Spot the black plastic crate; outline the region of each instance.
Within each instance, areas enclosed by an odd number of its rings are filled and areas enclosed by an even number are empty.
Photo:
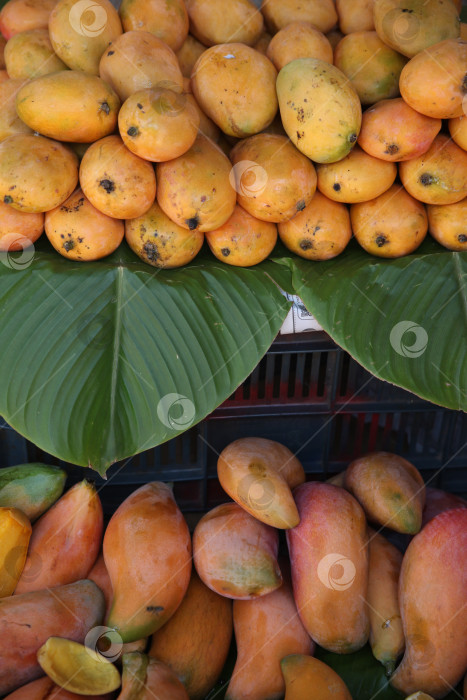
[[[249,377],[212,415],[175,439],[112,466],[105,482],[94,471],[64,463],[45,453],[6,426],[0,429],[0,466],[32,461],[41,461],[66,467],[72,484],[85,476],[98,482],[106,512],[110,514],[132,489],[150,480],[173,481],[178,502],[185,512],[203,512],[226,499],[216,479],[217,455],[230,441],[242,436],[259,436],[281,441],[297,454],[310,478],[323,480],[344,469],[353,458],[374,450],[387,450],[400,454],[414,463],[431,485],[459,494],[467,495],[467,415],[436,406],[372,376],[321,331],[299,335],[279,337]]]

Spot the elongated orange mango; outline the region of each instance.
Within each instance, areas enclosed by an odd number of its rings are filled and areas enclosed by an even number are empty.
[[[37,658],[37,651],[46,642],[49,637],[59,635],[78,642],[83,642],[88,632],[102,622],[105,606],[103,594],[92,581],[85,580],[50,590],[42,590],[0,599],[0,695],[10,692],[21,685],[38,678],[42,674]]]
[[[198,574],[205,584],[214,591],[229,598],[246,600],[268,594],[280,587],[282,583],[281,572],[277,561],[278,545],[278,536],[277,531],[256,519],[235,503],[227,503],[214,508],[201,518],[195,529],[193,536],[193,545],[194,563]]]
[[[169,620],[182,601],[188,587],[191,573],[191,545],[190,534],[185,520],[176,503],[171,488],[160,482],[151,482],[137,489],[121,504],[112,517],[105,532],[103,547],[104,561],[111,580],[113,592],[113,602],[106,624],[117,632],[123,642],[136,641],[153,633]]]
[[[32,529],[28,518],[19,510],[15,508],[0,507],[0,598],[12,595],[17,585],[18,580],[22,572],[26,560],[27,550]]]
[[[406,646],[405,655],[391,679],[391,684],[398,690],[406,694],[422,690],[437,699],[442,698],[461,681],[467,666],[467,509],[462,508],[443,512],[435,517],[411,541],[404,556],[399,583],[399,599]]]
[[[226,700],[271,700],[282,698],[285,690],[285,684],[280,665],[281,659],[290,654],[313,654],[315,646],[305,629],[299,617],[293,596],[291,585],[287,576],[281,588],[266,596],[253,600],[234,602],[234,623],[237,648],[237,660],[226,695]]]
[[[361,504],[369,520],[402,533],[415,534],[420,530],[422,521],[422,513],[425,501],[425,486],[422,477],[414,465],[398,455],[386,452],[377,452],[365,456],[353,461],[346,470],[345,486]]]
[[[117,700],[189,700],[188,694],[184,686],[173,671],[165,664],[144,654],[135,652],[126,654],[122,658],[123,667],[122,682],[122,688]]]
[[[405,643],[398,599],[398,587],[400,570],[403,558],[401,552],[381,535],[369,529],[369,570],[367,600],[370,625],[370,635],[369,639],[373,654],[385,667],[388,674],[393,672],[398,658],[403,652]]]
[[[281,662],[281,666],[286,686],[285,700],[308,700],[312,697],[315,700],[352,700],[350,693],[344,682],[335,671],[321,661],[310,656],[296,654],[285,657]]]
[[[169,621],[153,635],[149,655],[167,664],[183,683],[192,700],[202,700],[214,686],[221,673],[228,655],[233,631],[232,612],[232,602],[227,598],[219,595],[206,586],[200,579],[194,570],[187,592],[180,606]]]
[[[94,485],[84,479],[69,490],[34,524],[25,566],[15,592],[19,594],[66,584],[85,578],[96,560],[102,542],[103,520],[102,505]]]
[[[235,441],[227,446],[220,454],[217,467],[219,480],[226,493],[250,514],[268,525],[278,528],[288,528],[295,527],[299,521],[298,513],[291,490],[305,481],[305,472],[300,462],[287,447],[277,442],[261,438],[244,438]]]
[[[294,596],[301,619],[310,636],[322,647],[337,653],[351,653],[359,649],[366,643],[369,633],[369,621],[366,601],[368,577],[368,553],[365,515],[360,505],[347,491],[328,483],[308,482],[295,489],[294,496],[300,515],[300,525],[286,533],[290,556]]]

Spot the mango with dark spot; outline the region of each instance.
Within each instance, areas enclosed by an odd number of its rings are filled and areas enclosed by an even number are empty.
[[[409,254],[417,249],[426,236],[428,226],[426,212],[423,204],[409,195],[404,188],[399,185],[393,185],[383,194],[369,201],[350,205],[350,216],[354,235],[359,244],[369,253],[378,257],[393,258],[401,257]]]
[[[89,143],[105,136],[115,130],[120,102],[119,98],[108,85],[98,77],[77,71],[66,70],[43,76],[29,82],[20,89],[16,98],[16,108],[19,116],[31,129],[51,138],[63,141]]]
[[[290,221],[280,223],[278,227],[280,239],[288,249],[301,257],[311,260],[325,260],[330,259],[338,255],[344,250],[351,238],[352,234],[348,209],[342,204],[331,200],[317,190],[308,206]]]
[[[277,92],[281,116],[285,131],[299,150],[313,160],[319,163],[335,162],[345,157],[353,147],[360,130],[362,115],[360,101],[354,88],[343,73],[338,68],[318,59],[304,58],[294,60],[282,68],[277,78]],[[297,139],[297,131],[304,135]]]
[[[447,205],[428,205],[427,210],[429,226],[429,231],[433,238],[447,249],[460,252],[467,251],[467,197],[459,202]]]
[[[198,230],[188,230],[171,221],[155,201],[148,211],[136,218],[125,221],[125,238],[131,249],[145,262],[153,266],[163,268],[176,268],[187,264],[193,260],[200,250],[204,240],[204,234]]]

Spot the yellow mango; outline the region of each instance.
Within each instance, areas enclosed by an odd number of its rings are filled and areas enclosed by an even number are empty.
[[[50,40],[48,30],[39,28],[17,34],[9,40],[5,48],[5,62],[10,79],[28,79],[66,69],[67,67],[54,52]]]
[[[294,60],[283,67],[279,73],[276,86],[282,120],[286,133],[297,148],[308,157],[319,163],[327,163],[339,161],[347,155],[355,144],[361,127],[362,113],[359,97],[347,78],[339,69],[319,59],[305,58]]]
[[[0,510],[0,597],[12,596],[15,589],[19,578],[22,572],[26,559],[27,551],[32,529],[28,518],[19,510],[15,508],[1,507]]]

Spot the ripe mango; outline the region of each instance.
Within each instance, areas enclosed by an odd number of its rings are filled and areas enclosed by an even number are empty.
[[[308,482],[296,488],[294,494],[300,517],[299,525],[286,533],[290,557],[295,601],[303,624],[314,641],[324,648],[336,653],[347,654],[358,650],[366,643],[369,633],[368,609],[365,602],[368,582],[368,559],[366,521],[364,513],[358,502],[346,491],[329,483]]]
[[[358,142],[361,148],[369,154],[380,159],[396,162],[408,160],[419,156],[426,152],[441,129],[442,121],[421,114],[408,105],[402,98],[397,98],[378,102],[363,113],[362,124]]]
[[[66,472],[60,468],[39,463],[28,463],[0,469],[0,506],[19,508],[32,523],[54,504],[62,494],[66,479]]]
[[[415,534],[420,530],[425,499],[425,485],[422,477],[414,465],[397,455],[387,452],[376,452],[354,460],[347,468],[345,476],[345,486],[352,493],[362,506],[369,520],[402,533]]]
[[[223,488],[229,496],[254,517],[268,525],[279,528],[295,527],[299,521],[298,512],[291,493],[292,489],[305,481],[305,472],[299,460],[287,447],[275,441],[259,438],[243,438],[230,443],[220,454],[217,465],[218,478]]]
[[[66,690],[83,695],[96,694],[106,694],[114,691],[121,685],[120,676],[115,666],[103,656],[94,650],[74,641],[56,636],[52,636],[38,649],[37,658],[40,666],[55,683]]]
[[[105,606],[103,594],[92,581],[83,580],[65,586],[61,586],[51,590],[47,589],[0,599],[0,694],[5,694],[26,683],[39,677],[42,672],[37,659],[37,652],[49,637],[61,635],[74,641],[83,642],[87,633],[94,627],[102,622]]]
[[[5,48],[5,62],[9,76],[13,79],[30,79],[66,69],[66,65],[55,54],[52,47],[47,29],[34,29],[17,34],[9,40]]]
[[[31,525],[28,519],[24,513],[16,508],[0,507],[0,598],[13,595],[26,560],[27,551],[31,532]]]
[[[467,196],[467,153],[453,142],[447,135],[439,133],[428,150],[423,155],[401,163],[399,169],[400,178],[405,188],[413,197],[427,204],[438,205],[444,205],[453,204],[462,200]]]
[[[434,488],[426,487],[426,501],[423,516],[422,528],[431,520],[438,515],[443,512],[461,507],[467,507],[467,501],[459,496]]]
[[[232,150],[230,156],[233,166],[238,203],[253,216],[262,220],[276,223],[290,220],[305,208],[310,202],[316,189],[316,173],[313,165],[285,136],[261,133],[239,141]]]
[[[123,102],[135,92],[152,87],[174,87],[183,88],[183,77],[174,52],[169,46],[149,32],[137,31],[129,31],[114,40],[103,53],[100,61],[99,70],[100,77],[116,92]]]
[[[227,222],[218,228],[205,234],[206,240],[213,255],[226,264],[235,266],[248,267],[258,264],[267,258],[274,248],[277,240],[277,228],[275,224],[255,218],[241,207],[236,205],[234,212]]]
[[[467,509],[461,508],[444,512],[436,516],[411,541],[404,556],[400,577],[399,596],[404,634],[406,639],[406,650],[402,661],[391,678],[391,685],[404,694],[422,690],[437,699],[442,698],[461,681],[467,666]]]
[[[272,63],[268,58],[252,48],[240,43],[226,43],[211,47],[202,54],[194,66],[191,78],[193,93],[198,103],[207,116],[219,126],[226,135],[241,138],[263,131],[273,120],[278,106],[275,85],[277,73]]]
[[[459,39],[448,39],[426,49],[415,56],[406,64],[402,71],[399,84],[402,97],[412,108],[421,113],[434,118],[449,119],[462,116],[465,112],[465,98],[467,87],[466,67],[467,63],[467,41]]]
[[[448,126],[450,134],[455,143],[463,149],[467,151],[467,114],[464,114],[459,117],[450,119],[448,123]]]
[[[101,545],[103,526],[103,514],[100,499],[95,488],[90,482],[84,480],[75,485],[60,498],[34,525],[24,570],[16,588],[16,593],[20,594],[67,584],[86,577],[95,562]]]
[[[187,9],[183,0],[146,0],[139,0],[135,2],[131,0],[122,0],[119,11],[124,33],[135,30],[149,32],[169,46],[174,51],[178,51],[188,35],[189,23]]]
[[[180,48],[176,53],[177,59],[183,76],[189,78],[190,78],[193,68],[200,55],[206,50],[206,47],[193,36],[189,33],[184,42]]]
[[[60,205],[68,198],[75,188],[78,180],[78,164],[76,155],[62,144],[37,135],[27,134],[14,134],[0,143],[0,200],[17,210],[32,213],[46,212]]]
[[[91,4],[84,4],[78,0],[59,0],[55,5],[50,15],[49,24],[49,35],[55,52],[59,57],[69,68],[89,74],[98,75],[101,56],[110,43],[117,37],[122,34],[122,26],[116,9],[109,0],[92,0]]]
[[[369,640],[374,657],[383,664],[388,676],[393,672],[398,658],[404,651],[405,643],[398,599],[398,588],[400,571],[403,557],[401,552],[380,534],[368,528],[369,542],[369,567],[367,600],[369,612],[370,630]]]
[[[296,147],[307,156],[318,163],[326,163],[335,162],[345,157],[355,144],[360,130],[362,114],[359,97],[347,78],[340,70],[325,62],[311,58],[295,59],[282,68],[277,78],[277,92],[281,116],[285,131]]]
[[[466,227],[467,213],[467,196],[466,198],[453,204],[443,205],[428,205],[427,210],[430,232],[433,238],[446,248],[450,250],[461,252],[467,250],[467,231]]]
[[[343,204],[329,199],[320,192],[316,191],[309,205],[289,221],[279,223],[278,227],[280,239],[289,250],[306,259],[313,260],[327,260],[339,255],[346,247],[352,236],[349,213],[347,207]],[[334,485],[341,485],[339,482]]]
[[[219,147],[199,132],[194,143],[186,153],[170,161],[156,164],[157,200],[160,207],[171,220],[183,228],[204,232],[216,229],[227,221],[233,213],[236,201],[236,194],[232,181],[231,173],[232,169],[231,163]]]
[[[300,620],[295,603],[290,582],[287,577],[281,588],[265,596],[252,600],[235,600],[233,606],[233,611],[237,656],[236,662],[226,694],[226,700],[257,700],[282,698],[285,688],[280,664],[282,659],[289,654],[313,654],[315,646]]]
[[[216,683],[221,673],[228,655],[233,630],[232,613],[232,601],[215,593],[202,582],[194,570],[188,589],[180,606],[168,622],[153,635],[149,655],[168,665],[183,683],[191,700],[203,700]]]
[[[264,27],[262,14],[257,9],[254,3],[249,0],[229,0],[228,8],[217,0],[185,0],[190,20],[190,28],[193,35],[203,44],[208,47],[229,42],[241,43],[252,46],[258,41]]]
[[[372,104],[381,100],[395,97],[399,95],[399,78],[407,59],[383,43],[375,31],[363,31],[349,34],[340,41],[334,51],[334,65],[346,75],[355,89],[362,104],[367,105]]]
[[[262,0],[261,10],[270,33],[274,34],[292,22],[301,21],[305,21],[309,22],[321,32],[326,33],[330,31],[336,24],[338,20],[336,9],[333,0],[310,0],[305,3],[301,0]]]
[[[136,641],[153,633],[169,620],[182,601],[188,587],[191,570],[191,544],[189,531],[185,519],[176,505],[171,488],[160,482],[151,482],[137,489],[122,503],[112,516],[105,532],[103,547],[104,560],[111,580],[114,597],[112,606],[106,624],[115,630],[124,642]]]
[[[155,200],[156,188],[156,181],[153,166],[127,149],[118,135],[111,135],[94,143],[88,148],[81,161],[79,175],[82,190],[93,206],[106,215],[119,219],[130,219],[138,217],[147,212]]]
[[[429,47],[444,40],[458,38],[460,30],[458,10],[452,0],[395,0],[374,0],[374,19],[376,31],[383,42],[408,57],[412,57]]]
[[[271,39],[268,45],[266,53],[267,57],[271,60],[278,71],[290,62],[298,58],[304,58],[308,57],[320,59],[329,63],[333,64],[333,49],[330,43],[324,34],[318,30],[310,22],[293,22],[282,29]]]
[[[126,241],[135,254],[148,264],[161,268],[176,268],[187,264],[193,260],[199,252],[204,242],[204,234],[198,230],[190,230],[175,223],[167,216],[156,201],[145,214],[139,217],[125,221],[125,237]]]
[[[120,105],[119,97],[98,77],[79,72],[66,70],[37,78],[24,85],[19,91],[16,98],[16,107],[18,115],[30,128],[54,139],[73,142],[92,142],[113,132],[117,123],[117,116]]]
[[[16,110],[16,95],[24,83],[22,80],[12,80],[8,78],[0,83],[0,103],[3,107],[0,111],[0,142],[12,135],[24,133],[31,134],[32,130],[18,117]]]
[[[374,0],[336,0],[336,7],[339,18],[339,27],[342,33],[346,35],[356,32],[365,31],[372,31],[374,27],[373,8],[374,10]]]
[[[331,697],[335,700],[353,700],[344,682],[335,671],[321,661],[310,656],[295,654],[285,657],[280,663],[286,686],[285,700],[308,700],[310,696],[310,689],[313,688],[313,700],[327,700]]]
[[[28,248],[42,235],[44,228],[44,213],[27,213],[15,210],[8,205],[0,201],[0,251],[19,251]],[[0,506],[1,504],[1,486],[0,488]]]
[[[0,32],[7,40],[19,33],[38,28],[47,29],[49,20],[50,12],[56,4],[58,0],[9,0],[2,8],[0,12]]]
[[[280,587],[282,583],[282,577],[277,560],[278,546],[278,538],[277,531],[256,519],[235,503],[227,503],[213,509],[203,516],[196,526],[193,536],[193,557],[197,573],[205,584],[214,591],[229,598],[247,600],[268,594]]]
[[[123,667],[122,680],[122,688],[117,700],[161,700],[189,700],[188,694],[184,686],[171,669],[163,663],[138,652],[125,653],[122,658]]]

